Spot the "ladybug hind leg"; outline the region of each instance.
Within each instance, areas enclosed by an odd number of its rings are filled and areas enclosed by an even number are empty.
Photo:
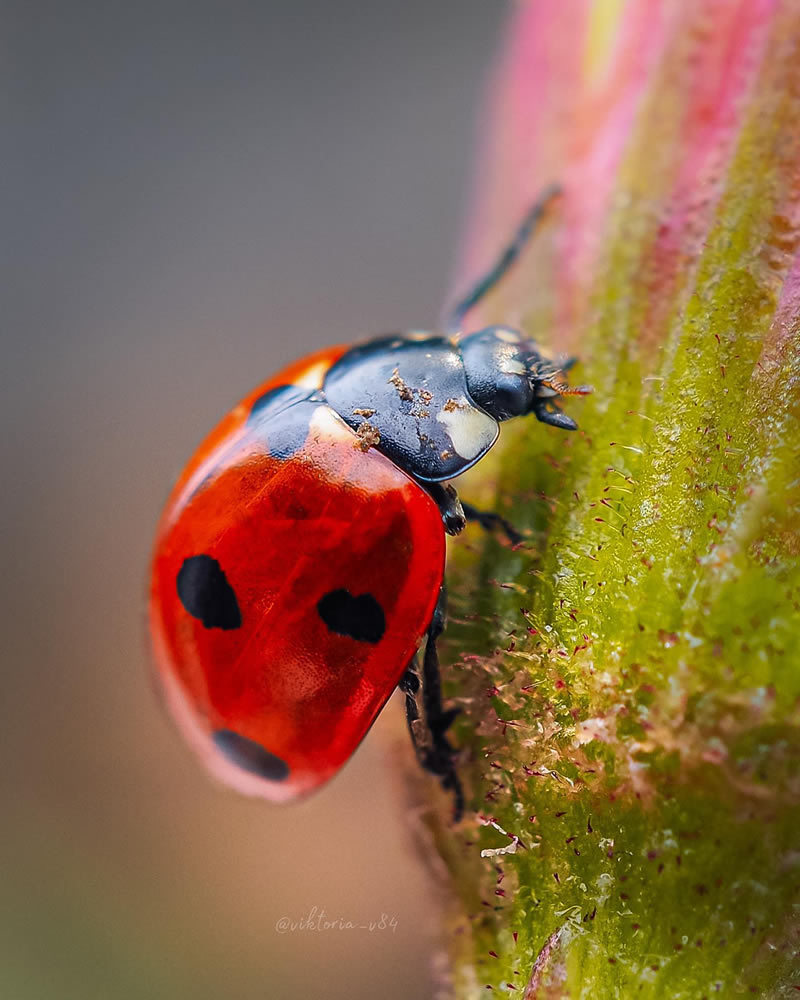
[[[405,696],[408,727],[417,758],[423,769],[436,776],[444,789],[454,794],[453,820],[457,823],[463,815],[464,799],[462,787],[455,768],[456,751],[450,743],[446,734],[458,712],[458,708],[444,709],[442,702],[440,669],[436,643],[444,628],[446,595],[444,586],[428,630],[421,672],[415,656],[409,665],[399,685]]]

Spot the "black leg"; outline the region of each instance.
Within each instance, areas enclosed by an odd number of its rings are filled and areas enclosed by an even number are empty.
[[[419,763],[425,770],[439,778],[443,788],[453,793],[454,799],[453,819],[458,823],[463,813],[464,804],[463,791],[454,765],[455,751],[445,735],[458,712],[458,708],[444,709],[442,703],[440,673],[436,641],[443,629],[446,593],[443,585],[438,604],[428,631],[421,674],[415,658],[408,667],[399,687],[405,693],[407,722],[412,741]]]
[[[550,185],[541,194],[529,210],[509,243],[491,269],[479,279],[469,291],[451,310],[446,321],[447,332],[454,334],[460,332],[466,314],[476,305],[498,284],[515,262],[536,229],[550,203],[562,192],[558,185]]]
[[[500,528],[513,546],[524,540],[524,536],[507,520],[496,512],[482,511],[467,502],[461,502],[464,515],[468,523],[472,522],[477,523],[486,531],[491,531]]]
[[[456,491],[451,485],[439,483],[419,483],[437,503],[441,513],[446,532],[451,535],[459,535],[466,525],[466,518]]]

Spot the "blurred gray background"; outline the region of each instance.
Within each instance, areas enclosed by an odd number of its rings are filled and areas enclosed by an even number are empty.
[[[391,758],[407,751],[400,704],[394,700],[349,767],[317,799],[282,810],[239,798],[209,782],[174,732],[149,686],[143,610],[146,570],[153,529],[170,482],[202,436],[242,394],[280,365],[317,347],[375,332],[436,323],[448,282],[467,201],[477,103],[507,7],[499,0],[347,0],[246,3],[34,3],[3,3],[0,108],[4,121],[2,383],[2,692],[0,722],[4,751],[0,855],[0,996],[14,1000],[113,998],[429,997],[441,889],[414,851],[414,818]],[[314,909],[349,922],[394,918],[397,930],[276,932],[276,920],[308,916]]]

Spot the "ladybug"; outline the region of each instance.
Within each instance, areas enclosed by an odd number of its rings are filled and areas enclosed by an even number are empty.
[[[328,348],[289,366],[245,397],[221,422],[192,457],[171,493],[157,530],[150,591],[150,626],[158,676],[178,726],[212,772],[241,791],[279,802],[296,800],[326,783],[352,755],[397,685],[404,691],[409,729],[420,763],[453,793],[456,818],[462,813],[463,797],[447,732],[455,712],[442,706],[436,641],[444,626],[445,534],[457,535],[469,520],[503,530],[513,542],[521,538],[503,518],[461,503],[449,481],[473,466],[495,445],[501,421],[531,413],[544,423],[571,431],[577,426],[554,402],[558,396],[589,391],[588,387],[568,388],[563,374],[575,359],[560,366],[544,358],[531,340],[516,330],[495,325],[457,340],[464,316],[509,269],[556,191],[551,189],[535,204],[497,264],[453,310],[449,335],[422,333],[380,337],[358,345]],[[416,653],[425,640],[421,667]]]

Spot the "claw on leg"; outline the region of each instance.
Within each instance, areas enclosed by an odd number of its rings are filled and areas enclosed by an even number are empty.
[[[466,524],[466,518],[455,488],[451,484],[433,483],[425,483],[424,487],[437,504],[440,510],[445,529],[448,534],[455,536],[462,532]]]

